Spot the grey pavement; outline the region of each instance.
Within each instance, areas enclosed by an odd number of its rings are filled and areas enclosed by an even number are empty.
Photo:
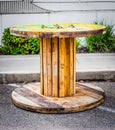
[[[46,114],[34,113],[29,111],[23,110],[14,106],[11,102],[11,93],[16,87],[20,87],[24,84],[0,84],[0,130],[115,130],[115,82],[105,81],[92,82],[90,81],[91,84],[96,85],[102,88],[105,92],[105,102],[98,107],[87,111],[77,113],[65,114]]]
[[[15,56],[7,55],[2,55],[4,56],[0,56],[0,83],[6,83],[21,82],[40,81],[40,56],[38,55],[25,55],[27,56],[19,55]],[[78,53],[76,59],[76,71],[77,79],[75,80],[115,80],[115,53],[88,53],[82,54]]]

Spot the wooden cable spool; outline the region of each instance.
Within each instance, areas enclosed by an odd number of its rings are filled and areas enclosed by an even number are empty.
[[[100,34],[104,34],[106,29],[106,27],[104,26],[92,24],[64,24],[44,25],[41,24],[37,25],[29,25],[11,28],[10,31],[12,35],[24,37],[33,37],[40,38],[40,75],[41,79],[40,84],[37,95],[33,97],[34,98],[36,97],[38,100],[38,106],[30,105],[29,102],[23,102],[23,100],[27,99],[29,100],[33,98],[29,97],[26,89],[28,89],[33,92],[33,86],[31,85],[27,86],[23,88],[16,89],[12,94],[12,100],[15,105],[25,109],[34,110],[32,111],[47,113],[58,113],[75,112],[85,110],[91,108],[92,108],[103,102],[104,98],[104,92],[100,93],[98,96],[97,92],[98,90],[93,91],[93,92],[86,88],[81,85],[80,87],[76,86],[76,37],[94,36]],[[49,102],[54,102],[50,104],[52,105],[56,103],[61,104],[55,106],[56,108],[46,106],[50,103]],[[44,104],[46,99],[47,101],[48,99],[48,104],[47,105],[42,107],[39,103],[39,101],[42,105],[41,100]],[[66,102],[64,101],[67,100],[66,107],[60,102],[62,101]],[[79,103],[82,99],[84,102],[78,105],[78,101]],[[85,92],[89,93],[86,99],[86,94]],[[82,94],[82,98],[77,95]],[[69,105],[71,101],[72,101],[72,105]],[[87,104],[83,105],[85,101]],[[26,94],[22,94],[22,90],[24,93]],[[31,104],[33,101],[32,99]],[[60,109],[63,108],[63,110]],[[27,97],[24,96],[26,95]],[[95,97],[97,96],[98,98]],[[84,100],[83,99],[84,96]]]

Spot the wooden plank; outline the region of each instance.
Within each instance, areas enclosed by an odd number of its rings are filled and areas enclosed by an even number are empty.
[[[65,38],[59,38],[59,97],[64,97],[65,96],[65,92],[64,79],[64,71],[65,67],[64,60],[65,46]]]
[[[70,38],[70,95],[73,95],[74,91],[74,57],[73,59],[74,55],[74,43],[73,38]]]
[[[84,89],[84,90],[89,92],[94,93],[97,95],[104,95],[104,91],[100,91],[103,90],[99,88],[98,91],[97,89],[98,87],[95,85],[94,85],[87,83],[80,83],[76,85],[82,89]],[[87,87],[84,86],[88,85],[87,86]]]
[[[70,55],[70,39],[69,38],[65,38],[65,48],[64,61],[65,65],[64,74],[64,80],[65,92],[65,96],[70,96],[70,57],[69,59]]]
[[[74,46],[74,94],[76,91],[76,38],[73,38]]]
[[[44,95],[47,96],[48,89],[47,84],[47,38],[43,38],[43,68],[44,72],[43,70],[44,76],[43,75],[44,78]]]
[[[52,38],[52,87],[53,85],[52,92],[52,96],[55,97],[59,97],[59,82],[58,84],[59,80],[59,72],[58,74],[59,68],[58,69],[59,65],[59,55],[58,57],[59,51],[59,39],[57,38]]]
[[[54,102],[49,102],[49,100],[47,100],[47,98],[30,90],[30,89],[24,87],[20,89],[16,89],[15,92],[22,97],[23,97],[29,100],[34,103],[40,107],[41,107],[45,108],[46,106],[51,107],[55,107],[53,108],[60,107],[62,106],[58,104],[57,104]]]
[[[51,38],[47,38],[47,43],[46,41],[47,47],[47,54],[46,52],[47,58],[47,96],[52,96],[52,66],[51,61],[52,63],[51,59],[52,61],[51,57],[52,59],[51,52],[52,54],[51,49],[52,49],[51,46]]]
[[[44,39],[40,38],[40,90],[41,94],[44,94],[44,84],[43,81],[44,83],[43,72],[43,40]]]

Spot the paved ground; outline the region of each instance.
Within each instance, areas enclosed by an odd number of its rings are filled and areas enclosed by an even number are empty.
[[[39,81],[40,79],[39,75],[40,71],[40,59],[39,55],[28,55],[24,56],[19,55],[15,56],[0,56],[0,83],[22,82]],[[115,78],[115,53],[93,53],[91,54],[77,54],[76,62],[77,80],[83,79],[88,80],[107,80],[111,79],[114,80]]]
[[[35,113],[23,110],[18,108],[13,105],[12,105],[10,97],[11,93],[16,87],[19,87],[23,84],[0,84],[0,130],[115,130],[115,82],[89,82],[91,83],[99,86],[105,90],[106,97],[105,98],[105,102],[100,106],[94,109],[83,112],[70,114],[45,114]]]

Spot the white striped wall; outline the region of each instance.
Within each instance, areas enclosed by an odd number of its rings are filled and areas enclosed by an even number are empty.
[[[115,12],[115,1],[113,0],[112,1],[102,0],[98,1],[100,0],[61,0],[63,1],[59,0],[33,0],[33,3],[39,7],[42,8],[52,11],[59,11],[57,12],[62,11],[110,11],[114,10]]]

